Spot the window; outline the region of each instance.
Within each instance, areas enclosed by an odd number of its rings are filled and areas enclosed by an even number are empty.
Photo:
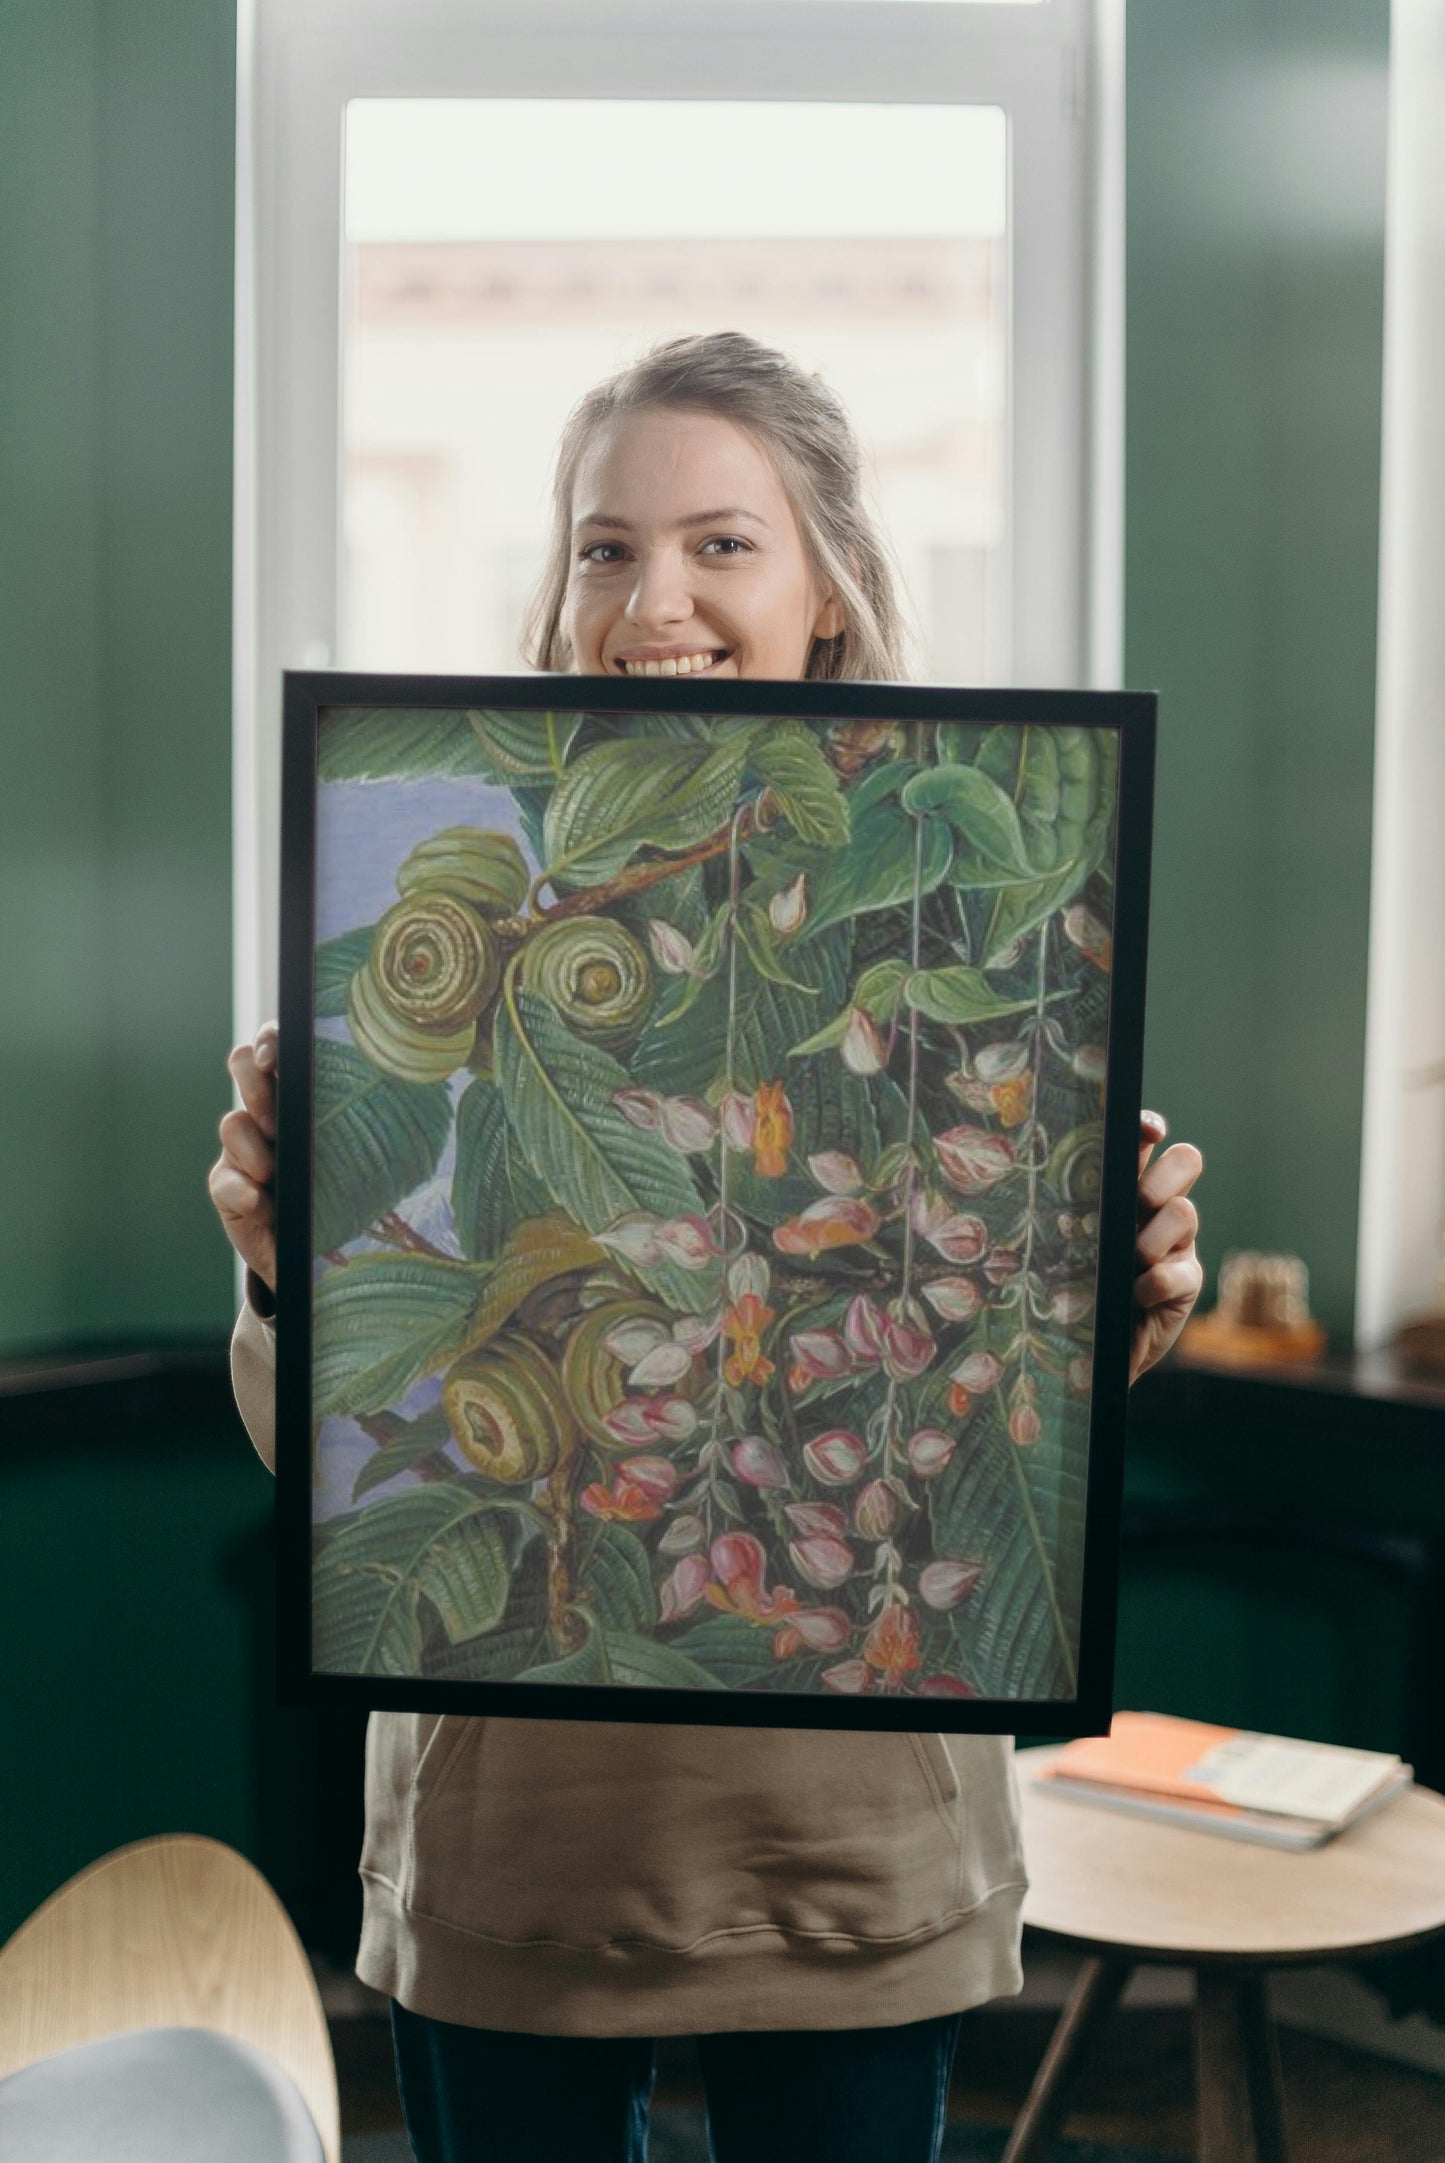
[[[1096,276],[1119,256],[1107,151],[1122,154],[1115,95],[1122,57],[1116,0],[614,0],[606,15],[570,0],[534,0],[525,11],[480,0],[253,0],[242,10],[238,174],[236,825],[236,1017],[244,1033],[276,1002],[280,669],[301,664],[479,670],[517,667],[517,625],[540,558],[550,457],[564,413],[583,389],[659,336],[725,324],[768,338],[824,372],[849,404],[922,636],[921,673],[935,680],[1111,681],[1117,664],[1119,339]]]

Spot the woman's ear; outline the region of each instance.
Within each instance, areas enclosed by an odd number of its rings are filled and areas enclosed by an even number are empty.
[[[813,627],[812,636],[816,639],[831,639],[843,632],[846,626],[843,608],[835,596],[830,594],[823,603]]]

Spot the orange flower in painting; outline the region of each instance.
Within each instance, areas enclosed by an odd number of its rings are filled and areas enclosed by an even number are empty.
[[[639,1487],[624,1479],[618,1479],[611,1488],[594,1481],[584,1489],[580,1497],[581,1507],[592,1515],[605,1520],[626,1523],[651,1521],[662,1514],[661,1504],[653,1500]]]
[[[1032,1109],[1033,1095],[1033,1075],[1027,1072],[997,1083],[989,1090],[992,1104],[1002,1124],[1007,1128],[1021,1124]]]
[[[759,1177],[776,1178],[785,1176],[794,1127],[792,1111],[781,1081],[764,1083],[757,1091],[754,1099],[755,1115],[752,1145],[755,1171]]]
[[[762,1334],[775,1318],[775,1310],[765,1304],[758,1294],[750,1291],[744,1294],[728,1312],[723,1321],[723,1332],[733,1347],[723,1366],[724,1378],[731,1387],[740,1387],[744,1382],[765,1383],[775,1371],[775,1364],[763,1354],[761,1342]]]
[[[787,1220],[773,1232],[774,1244],[781,1252],[815,1258],[821,1252],[837,1247],[870,1241],[879,1229],[882,1219],[870,1204],[858,1198],[832,1198],[811,1205],[798,1216]]]
[[[776,1624],[799,1612],[803,1605],[792,1588],[782,1584],[770,1592],[765,1589],[767,1558],[761,1543],[750,1533],[725,1534],[713,1542],[709,1553],[715,1580],[706,1586],[706,1599],[722,1612],[741,1616],[756,1624]]]
[[[890,1680],[922,1666],[919,1621],[912,1609],[891,1604],[883,1610],[868,1632],[862,1650],[864,1660]]]

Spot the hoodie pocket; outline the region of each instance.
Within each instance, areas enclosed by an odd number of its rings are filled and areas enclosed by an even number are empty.
[[[412,1787],[409,1899],[417,1911],[507,1943],[544,1941],[581,1947],[628,1941],[683,1950],[716,1935],[768,1929],[819,1939],[892,1941],[928,1931],[978,1895],[963,1881],[966,1850],[958,1776],[938,1736],[495,1719],[447,1721],[425,1740]]]

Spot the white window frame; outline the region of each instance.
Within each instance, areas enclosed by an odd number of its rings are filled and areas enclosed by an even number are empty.
[[[1046,0],[1034,6],[968,0],[678,0],[423,0],[239,0],[235,499],[234,1016],[238,1039],[276,1010],[279,918],[280,674],[285,666],[328,667],[336,654],[340,413],[339,271],[342,258],[342,127],[352,98],[567,97],[991,104],[1009,116],[1010,372],[1007,591],[1013,594],[1010,680],[1025,685],[1117,684],[1122,644],[1122,0]]]

